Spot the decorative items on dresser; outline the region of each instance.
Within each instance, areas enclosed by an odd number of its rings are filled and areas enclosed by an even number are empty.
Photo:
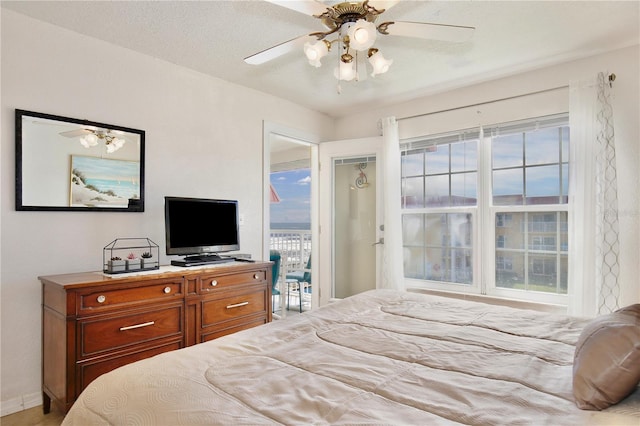
[[[139,274],[111,276],[98,272],[77,273],[39,277],[43,291],[42,341],[43,353],[43,411],[49,413],[52,400],[65,414],[84,388],[97,377],[120,366],[165,352],[189,346],[269,322],[272,318],[271,299],[271,262],[234,262],[200,268],[162,267],[158,270]]]
[[[119,238],[112,241],[103,248],[103,272],[111,274],[133,272],[147,270],[159,269],[159,246],[147,237],[143,238]]]

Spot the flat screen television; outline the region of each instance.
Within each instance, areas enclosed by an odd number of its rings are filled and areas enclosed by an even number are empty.
[[[165,196],[165,215],[166,255],[184,255],[183,259],[170,261],[172,265],[189,266],[235,260],[230,257],[220,257],[220,253],[239,250],[240,246],[239,239],[238,202],[234,200],[192,198]]]

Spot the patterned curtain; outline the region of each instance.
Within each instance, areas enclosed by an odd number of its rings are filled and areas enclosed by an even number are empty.
[[[620,308],[619,303],[620,289],[618,281],[619,273],[619,231],[616,160],[613,115],[613,110],[611,104],[611,90],[612,86],[608,76],[603,73],[599,73],[597,79],[597,118],[598,126],[596,138],[597,142],[596,167],[595,179],[596,183],[596,286],[598,293],[598,314],[608,313]]]
[[[616,164],[615,153],[613,111],[611,105],[611,82],[607,74],[600,72],[595,80],[572,82],[570,86],[570,123],[571,133],[570,156],[570,231],[569,240],[570,254],[569,277],[570,289],[569,314],[589,316],[610,312],[619,308],[620,285],[618,280],[619,272],[619,249]]]

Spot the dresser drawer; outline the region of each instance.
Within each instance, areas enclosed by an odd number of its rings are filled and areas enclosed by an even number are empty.
[[[103,287],[82,292],[78,296],[78,315],[89,314],[111,310],[119,310],[126,307],[133,307],[151,303],[157,304],[182,297],[182,280],[178,281],[174,280],[164,280],[160,281],[153,281],[148,284],[122,288],[115,288]]]
[[[138,312],[120,316],[100,319],[85,320],[78,322],[79,344],[79,357],[93,356],[108,351],[113,351],[163,338],[182,335],[183,330],[183,304],[165,308],[142,312]]]
[[[267,271],[263,269],[259,270],[249,271],[225,275],[215,275],[203,276],[200,281],[200,284],[198,288],[198,293],[205,294],[218,289],[222,289],[244,284],[252,284],[266,282],[267,280]]]
[[[226,321],[249,316],[260,313],[266,313],[266,298],[264,289],[248,293],[235,295],[218,299],[210,299],[202,301],[202,320],[201,325],[203,329],[207,327],[218,326]]]

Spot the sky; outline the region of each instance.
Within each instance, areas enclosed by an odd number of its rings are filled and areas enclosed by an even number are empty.
[[[296,170],[272,173],[270,175],[270,181],[280,198],[280,203],[271,203],[270,216],[271,223],[310,223],[310,193],[311,189],[310,184],[311,180],[310,173],[310,169],[300,169]]]

